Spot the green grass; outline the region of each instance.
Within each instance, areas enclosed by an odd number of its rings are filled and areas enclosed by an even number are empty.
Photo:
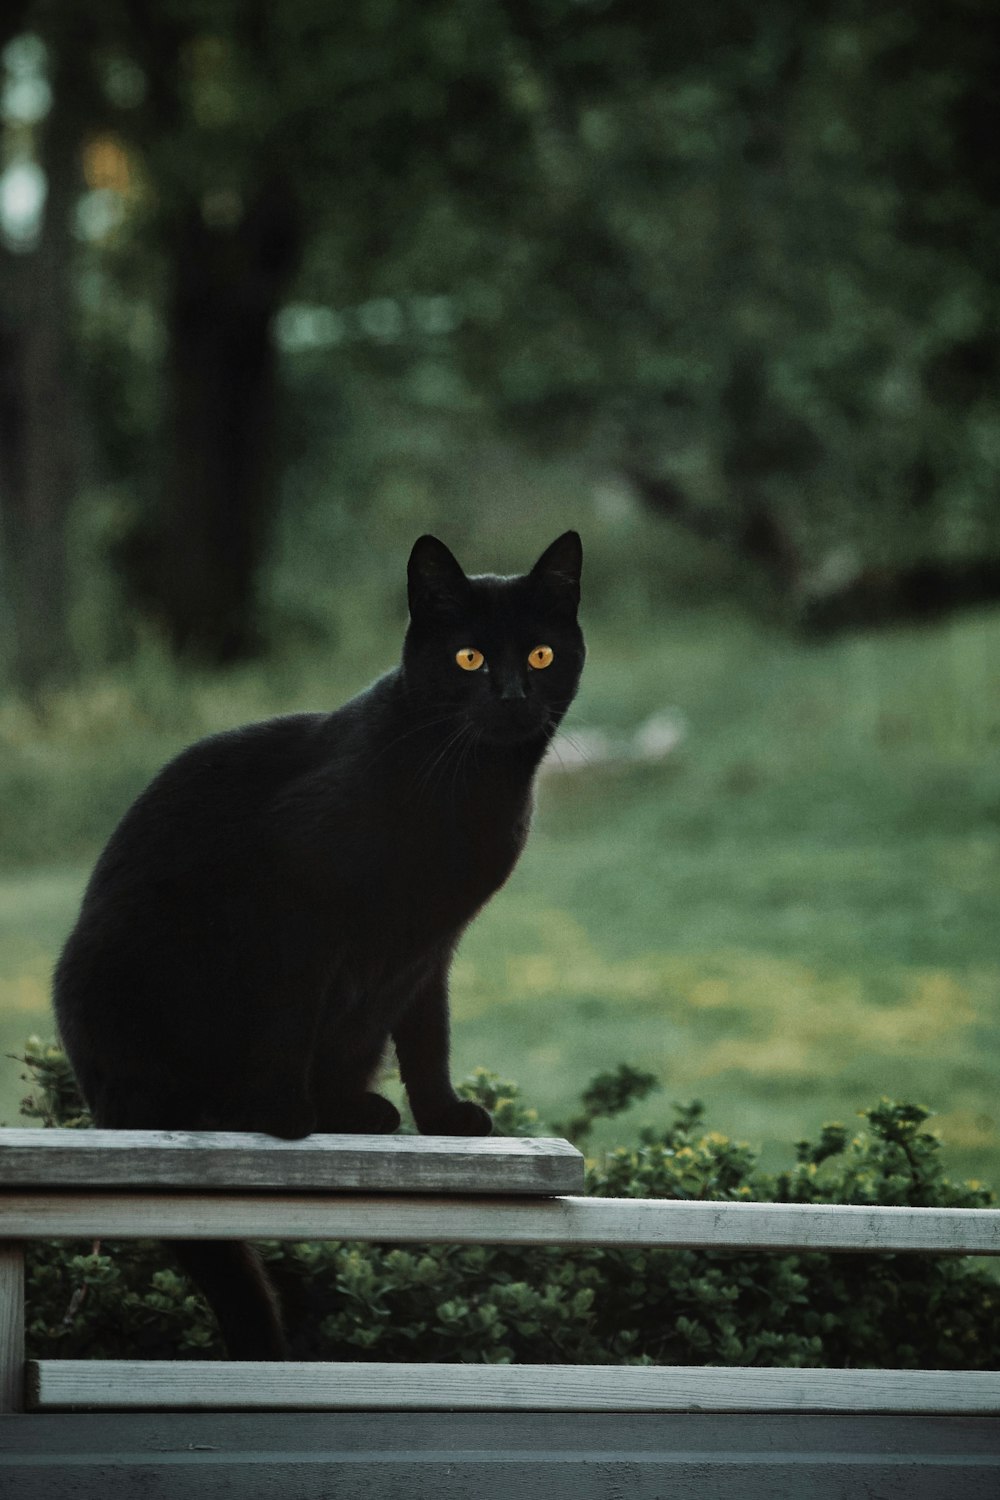
[[[455,963],[453,990],[455,1071],[483,1064],[517,1080],[548,1120],[561,1118],[593,1072],[624,1059],[661,1073],[665,1089],[635,1109],[638,1120],[665,1117],[670,1099],[701,1096],[717,1129],[749,1138],[774,1163],[795,1139],[888,1093],[935,1108],[952,1167],[1000,1183],[996,1079],[1000,1040],[1000,613],[984,612],[932,626],[809,646],[752,624],[735,609],[664,614],[634,601],[623,622],[591,624],[591,655],[573,723],[629,733],[656,709],[676,710],[687,727],[681,745],[659,764],[596,765],[544,778],[530,847],[511,881],[471,929]],[[72,919],[88,863],[127,799],[176,745],[223,724],[340,700],[391,659],[391,650],[362,623],[342,636],[334,666],[315,657],[222,679],[172,678],[152,656],[124,674],[54,701],[45,729],[11,707],[2,716],[8,869],[0,884],[0,1046],[11,1051],[31,1030],[48,1030],[46,974]],[[0,1066],[0,1118],[13,1120],[19,1089],[14,1063]],[[605,1128],[604,1145],[628,1128],[628,1122]]]
[[[45,868],[0,877],[0,1122],[7,1124],[23,1123],[17,1119],[18,1102],[25,1091],[18,1066],[7,1055],[21,1050],[27,1036],[33,1032],[48,1036],[52,1031],[49,995],[51,965],[75,917],[87,872],[86,868]]]

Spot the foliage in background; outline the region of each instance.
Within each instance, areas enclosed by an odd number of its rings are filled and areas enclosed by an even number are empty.
[[[260,649],[263,575],[272,567],[278,512],[323,510],[330,533],[348,540],[332,571],[350,577],[352,524],[360,515],[426,530],[429,509],[466,503],[464,452],[499,439],[574,455],[590,476],[610,474],[693,532],[717,539],[787,617],[822,624],[854,590],[855,618],[996,595],[1000,587],[997,252],[1000,232],[995,154],[983,148],[995,110],[1000,28],[989,0],[924,0],[671,4],[437,0],[417,7],[372,0],[348,8],[161,0],[136,9],[105,0],[78,8],[15,0],[0,26],[6,68],[4,150],[15,169],[36,168],[50,191],[34,240],[0,244],[0,374],[5,396],[0,509],[16,621],[5,620],[21,685],[32,688],[82,650],[79,614],[102,615],[102,653],[126,652],[138,617],[180,653],[222,662]],[[367,448],[380,422],[390,440]]]
[[[581,1111],[566,1122],[554,1122],[553,1129],[559,1135],[567,1137],[580,1147],[589,1139],[596,1121],[602,1118],[613,1118],[660,1087],[656,1075],[621,1062],[616,1069],[597,1074],[586,1087],[580,1097]]]
[[[1000,1287],[988,1270],[967,1259],[911,1255],[887,1256],[449,1246],[395,1247],[326,1243],[266,1246],[267,1260],[284,1296],[298,1358],[505,1362],[661,1363],[994,1369],[1000,1354]],[[757,1173],[750,1148],[706,1127],[701,1104],[678,1105],[666,1130],[640,1130],[638,1141],[588,1165],[587,1192],[600,1196],[964,1207],[989,1206],[994,1195],[980,1184],[952,1182],[944,1173],[938,1141],[924,1129],[926,1110],[885,1100],[863,1113],[864,1127],[825,1126],[817,1142],[801,1141],[794,1166],[775,1174]],[[217,1355],[220,1351],[203,1305],[155,1245],[132,1242],[82,1251],[50,1242],[31,1250],[28,1298],[28,1349],[33,1357]],[[36,1090],[23,1105],[26,1119],[63,1124],[83,1124],[61,1053],[32,1039],[23,1055]],[[522,1103],[515,1086],[479,1069],[462,1084],[463,1093],[493,1109],[504,1134],[538,1134],[539,1117]],[[615,1113],[631,1089],[642,1095],[649,1077],[624,1065],[588,1087],[582,1117],[585,1130],[604,1106]]]

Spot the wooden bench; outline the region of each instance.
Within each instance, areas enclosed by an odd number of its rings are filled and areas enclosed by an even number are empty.
[[[276,1500],[453,1500],[472,1495],[530,1500],[806,1496],[811,1500],[863,1495],[885,1500],[995,1500],[1000,1491],[1000,1373],[683,1367],[626,1367],[23,1360],[23,1245],[32,1238],[239,1238],[679,1248],[1000,1254],[1000,1211],[584,1198],[582,1157],[566,1141],[329,1136],[291,1143],[250,1135],[9,1129],[0,1133],[0,1493],[13,1500],[131,1500],[135,1497],[272,1497]]]

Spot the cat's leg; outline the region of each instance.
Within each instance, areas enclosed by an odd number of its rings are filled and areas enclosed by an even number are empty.
[[[320,1108],[318,1128],[319,1133],[362,1133],[381,1134],[392,1133],[399,1126],[401,1116],[390,1100],[373,1091],[366,1091],[359,1094],[343,1094]]]
[[[274,1005],[275,1014],[256,1010],[242,1036],[234,1027],[229,1055],[219,1058],[214,1077],[209,1075],[200,1080],[201,1122],[198,1128],[229,1131],[259,1132],[290,1140],[303,1138],[318,1129],[317,1109],[309,1085],[309,1019],[303,1006],[297,1014],[293,1006]]]
[[[316,1112],[301,1088],[272,1095],[265,1091],[254,1094],[242,1089],[236,1097],[208,1098],[205,1091],[158,1093],[140,1082],[132,1086],[118,1084],[99,1098],[92,1111],[95,1124],[102,1128],[165,1130],[261,1132],[285,1139],[300,1139],[316,1129]]]
[[[316,1107],[310,1092],[307,1062],[309,1038],[291,1027],[281,1031],[275,1026],[266,1029],[257,1022],[251,1036],[234,1035],[225,1053],[218,1050],[197,1059],[198,1073],[189,1065],[189,1075],[172,1096],[170,1118],[164,1115],[159,1128],[261,1133],[289,1140],[303,1138],[318,1129]]]
[[[365,1047],[340,1045],[334,1056],[327,1052],[322,1082],[314,1091],[319,1102],[317,1130],[324,1133],[393,1133],[400,1123],[400,1114],[392,1102],[366,1086],[377,1076],[383,1060],[385,1040],[381,1038]]]
[[[486,1110],[472,1101],[460,1099],[452,1086],[449,1069],[449,1024],[447,978],[447,963],[442,963],[428,977],[396,1022],[392,1030],[402,1079],[416,1124],[422,1134],[486,1136],[492,1132],[492,1118]]]
[[[317,1103],[317,1130],[321,1133],[392,1133],[400,1123],[400,1113],[390,1101],[370,1088],[381,1067],[388,1039],[384,1032],[374,1032],[359,1025],[358,1020],[344,1017],[335,1004],[325,1024],[318,1029],[312,1064],[312,1093]]]

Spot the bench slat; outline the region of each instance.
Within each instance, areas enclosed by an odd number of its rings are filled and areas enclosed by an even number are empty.
[[[180,1132],[9,1128],[0,1130],[0,1184],[7,1188],[114,1187],[131,1191],[140,1189],[338,1191],[552,1195],[583,1190],[584,1162],[579,1151],[563,1139],[485,1137],[481,1138],[367,1135],[316,1135],[290,1142],[261,1134],[225,1132]]]
[[[0,1485],[22,1500],[135,1500],[138,1495],[184,1500],[231,1500],[245,1495],[275,1500],[398,1500],[402,1496],[453,1500],[514,1494],[518,1500],[607,1500],[612,1494],[635,1500],[774,1500],[777,1496],[829,1500],[868,1496],[891,1500],[995,1500],[1000,1490],[1000,1418],[888,1415],[569,1413],[207,1412],[43,1414],[0,1419]]]
[[[0,1240],[0,1413],[15,1412],[21,1410],[23,1391],[24,1311],[24,1247],[20,1244]]]
[[[994,1415],[1000,1413],[1000,1372],[746,1368],[734,1367],[655,1367],[329,1363],[256,1364],[252,1362],[41,1360],[28,1363],[28,1404],[34,1411],[144,1409],[481,1411],[736,1412],[829,1412]]]
[[[475,1243],[766,1250],[960,1253],[978,1255],[1000,1255],[1000,1210],[617,1199],[568,1196],[550,1199],[321,1196],[276,1198],[202,1194],[88,1193],[0,1193],[0,1231],[8,1238],[260,1238],[293,1241],[330,1239],[375,1242]]]

